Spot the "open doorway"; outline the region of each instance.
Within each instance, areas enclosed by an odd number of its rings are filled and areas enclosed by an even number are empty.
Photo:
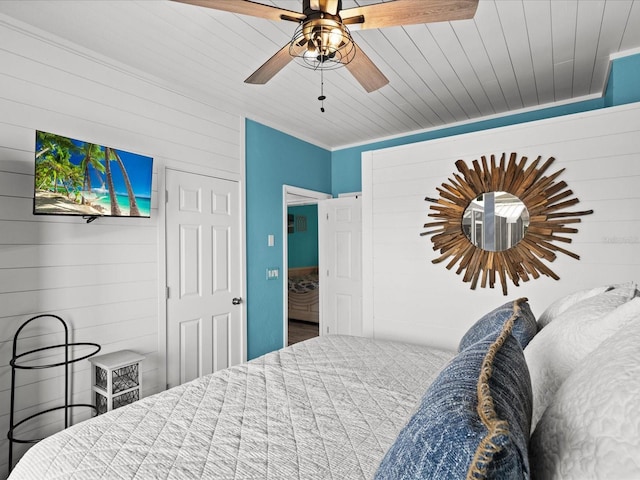
[[[317,222],[317,205],[320,201],[332,198],[330,194],[287,185],[283,185],[283,259],[284,271],[282,276],[283,282],[283,332],[284,346],[289,345],[289,256],[289,234],[305,227],[309,231],[310,221],[306,214],[300,214],[298,220],[295,213],[290,214],[289,209],[293,208],[314,206],[316,214],[311,216],[311,222]],[[319,301],[314,307],[312,303],[313,292],[309,290],[307,295],[303,294],[295,297],[293,310],[297,313],[294,315],[301,318],[292,319],[292,331],[291,342],[301,340],[316,335],[320,326],[314,326],[313,318],[314,314],[313,309],[318,309],[315,313],[315,318],[322,318],[319,314]],[[296,265],[294,274],[302,278],[313,273],[314,266],[317,278],[317,264],[315,265]],[[317,246],[317,225],[310,230],[315,233]],[[300,288],[304,289],[303,281]],[[304,310],[310,311],[307,315]],[[312,281],[310,276],[307,281]],[[308,283],[307,288],[312,287]]]

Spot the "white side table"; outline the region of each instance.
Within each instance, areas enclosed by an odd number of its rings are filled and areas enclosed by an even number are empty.
[[[107,354],[91,357],[93,385],[92,389],[98,414],[102,414],[141,399],[141,377],[140,362],[146,357],[129,350],[123,350]]]

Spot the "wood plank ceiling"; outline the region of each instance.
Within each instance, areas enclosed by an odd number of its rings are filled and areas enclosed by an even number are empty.
[[[480,0],[476,16],[470,20],[352,32],[355,40],[390,80],[390,84],[368,95],[344,68],[324,73],[325,114],[320,112],[320,74],[291,63],[264,86],[248,85],[242,81],[288,41],[297,25],[289,22],[277,22],[161,0],[4,0],[0,2],[0,21],[6,22],[8,16],[69,41],[81,52],[96,51],[108,62],[113,60],[180,92],[229,112],[243,115],[329,149],[333,149],[512,111],[601,95],[607,79],[611,55],[620,52],[640,53],[640,0]],[[290,10],[301,10],[301,0],[258,1]],[[343,0],[343,8],[372,4],[379,0]]]

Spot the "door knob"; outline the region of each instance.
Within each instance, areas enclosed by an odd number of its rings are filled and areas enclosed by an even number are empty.
[[[242,303],[242,299],[240,297],[236,297],[232,299],[232,304],[234,305],[238,305]]]

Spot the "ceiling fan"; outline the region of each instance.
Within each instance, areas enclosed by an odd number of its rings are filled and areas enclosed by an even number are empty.
[[[273,20],[295,21],[299,26],[292,39],[246,79],[244,83],[265,84],[295,57],[304,65],[310,68],[323,70],[345,66],[368,93],[385,86],[389,81],[370,59],[356,44],[350,34],[347,25],[356,25],[361,29],[368,29],[415,24],[468,19],[473,17],[477,8],[478,0],[397,0],[346,9],[342,9],[342,0],[302,0],[302,13],[246,0],[173,0],[178,2]]]

